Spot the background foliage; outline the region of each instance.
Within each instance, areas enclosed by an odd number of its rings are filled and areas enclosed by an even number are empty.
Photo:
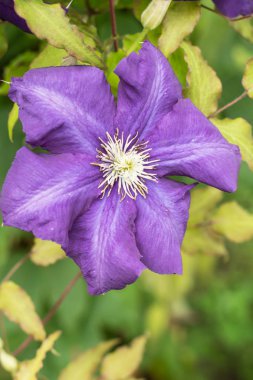
[[[223,194],[216,190],[199,187],[193,192],[190,222],[183,246],[185,274],[181,277],[159,276],[145,272],[136,283],[121,291],[114,291],[99,297],[88,296],[83,280],[79,280],[46,328],[48,336],[37,354],[37,362],[26,362],[33,357],[40,343],[32,343],[19,357],[23,362],[20,372],[39,367],[38,356],[44,357],[55,341],[59,356],[48,355],[38,378],[68,380],[90,379],[106,352],[120,344],[127,344],[138,336],[143,336],[132,343],[131,349],[124,347],[107,356],[102,365],[99,378],[111,380],[129,379],[135,373],[136,377],[152,380],[210,379],[251,380],[253,375],[253,301],[252,284],[253,262],[253,209],[252,186],[253,149],[250,124],[253,120],[252,99],[246,97],[237,104],[222,113],[222,118],[241,119],[221,121],[213,120],[227,139],[240,145],[244,160],[241,170],[238,191],[234,194]],[[160,46],[169,59],[185,89],[186,93],[208,116],[216,111],[218,98],[221,94],[221,84],[214,71],[222,81],[223,92],[219,105],[227,104],[244,91],[241,83],[247,61],[253,56],[252,34],[250,20],[231,24],[223,17],[202,8],[200,19],[198,12],[192,9],[180,14],[185,29],[170,34],[169,26],[179,15],[176,5],[172,3],[171,13],[165,14],[171,23],[158,26],[148,33],[149,39]],[[120,49],[117,53],[113,52],[108,0],[90,0],[89,4],[81,0],[75,0],[69,16],[86,35],[83,41],[69,29],[63,46],[57,32],[46,38],[51,45],[8,24],[0,24],[0,52],[4,53],[0,61],[0,76],[9,82],[11,76],[21,76],[28,68],[72,63],[83,61],[87,59],[85,44],[94,46],[96,56],[87,56],[91,63],[103,66],[106,61],[106,73],[115,94],[118,82],[112,71],[121,58],[139,47],[147,32],[143,30],[140,15],[150,1],[118,0],[116,10]],[[31,334],[38,340],[45,339],[45,331],[37,314],[43,318],[70,280],[77,273],[77,268],[55,245],[44,245],[28,234],[3,226],[0,230],[0,270],[2,278],[14,264],[31,252],[31,256],[13,277],[16,284],[4,283],[0,288],[0,308],[6,316],[1,315],[0,332],[4,345],[4,353],[14,351],[27,335]],[[17,116],[14,110],[7,129],[9,113],[13,106],[7,97],[8,85],[3,83],[0,87],[0,177],[1,185],[17,149],[24,144],[24,136],[19,123],[12,131]],[[50,25],[40,22],[34,22],[43,40],[56,21],[52,18]],[[243,85],[250,92],[253,81],[249,62]],[[134,365],[118,375],[117,364],[121,367],[126,360]],[[0,369],[0,379],[5,380],[12,378],[5,369]],[[148,332],[148,342],[141,368],[137,372],[141,359]],[[9,363],[3,355],[0,347],[0,361]],[[30,12],[22,7],[23,0],[17,1],[23,12]],[[11,300],[16,304],[14,316]],[[84,363],[90,363],[91,367],[83,368]],[[28,379],[27,375],[21,376],[16,379]],[[92,352],[86,350],[96,346]],[[19,286],[26,290],[28,297]],[[45,17],[53,17],[49,12]]]

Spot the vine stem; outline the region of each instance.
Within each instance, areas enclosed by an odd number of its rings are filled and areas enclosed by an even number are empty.
[[[54,316],[61,305],[76,283],[82,275],[79,271],[76,276],[71,280],[62,293],[58,299],[49,311],[42,321],[43,325],[45,326],[52,318]],[[16,356],[22,353],[30,344],[33,340],[33,336],[28,336],[26,340],[24,340],[22,344],[13,352],[13,355]]]
[[[227,109],[234,105],[238,102],[243,99],[248,95],[248,91],[244,91],[242,94],[227,104],[217,110],[217,111],[210,115],[209,116],[208,118],[212,118],[215,117],[222,112]]]
[[[2,281],[3,282],[9,281],[10,279],[21,266],[28,260],[30,256],[30,251],[29,253],[22,257],[10,270],[7,274]]]
[[[110,15],[111,19],[111,27],[113,40],[113,44],[115,52],[117,52],[119,47],[118,42],[117,35],[117,31],[116,16],[115,11],[114,0],[109,0]]]

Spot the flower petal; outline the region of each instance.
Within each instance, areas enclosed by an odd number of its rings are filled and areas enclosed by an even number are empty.
[[[116,126],[127,134],[135,135],[138,130],[139,138],[144,138],[156,125],[162,117],[170,111],[172,107],[182,95],[181,87],[170,65],[164,55],[148,41],[145,41],[139,54],[133,53],[121,61],[114,72],[120,77],[120,81],[118,93],[118,103],[116,119]]]
[[[159,176],[170,175],[180,175],[190,177],[222,190],[232,192],[236,190],[237,186],[237,181],[241,158],[240,152],[238,147],[227,142],[223,137],[218,130],[188,99],[178,101],[173,109],[162,121],[159,126],[149,138],[151,153],[151,159],[159,159],[157,173]]]
[[[0,0],[0,19],[7,21],[15,25],[24,31],[30,33],[30,30],[27,25],[24,19],[23,19],[16,14],[14,7],[14,1],[12,0]]]
[[[102,71],[94,67],[82,66],[75,66],[71,67],[54,67],[30,70],[21,78],[13,78],[9,95],[12,100],[18,103],[20,110],[19,116],[22,122],[28,143],[34,146],[40,146],[54,153],[85,153],[94,154],[98,143],[98,136],[104,137],[106,131],[110,132],[112,129],[115,106],[113,98]]]
[[[138,212],[136,222],[136,237],[137,245],[142,255],[142,262],[150,269],[155,272],[163,274],[182,274],[182,262],[180,249],[186,228],[189,214],[190,196],[189,191],[194,185],[187,185],[164,179],[159,179],[158,183],[149,182],[149,192],[146,200],[142,196],[137,197],[137,204]]]
[[[251,0],[213,0],[219,11],[226,16],[230,18],[234,18],[241,15],[242,16],[247,16],[252,14],[253,12],[253,1]]]
[[[81,269],[83,274],[86,279],[91,294],[101,294],[113,289],[122,289],[128,284],[133,283],[138,277],[144,267],[140,261],[140,255],[136,245],[134,233],[134,222],[136,215],[136,209],[134,201],[127,197],[122,203],[116,191],[112,191],[109,197],[105,197],[94,202],[88,211],[78,218],[74,224],[70,236],[70,243],[67,251],[68,255],[74,259]]]
[[[91,166],[86,156],[82,155],[65,154],[59,155],[36,154],[30,151],[26,148],[22,148],[18,152],[4,184],[1,196],[1,208],[3,215],[4,224],[33,232],[36,237],[57,242],[65,248],[68,243],[68,232],[77,216],[99,195],[97,190],[98,182],[98,173],[95,168]]]

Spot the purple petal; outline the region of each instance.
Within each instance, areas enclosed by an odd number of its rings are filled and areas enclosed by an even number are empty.
[[[24,19],[23,19],[16,14],[14,7],[14,1],[12,0],[0,0],[0,19],[7,21],[15,25],[24,31],[30,33],[30,30],[27,25]]]
[[[159,126],[149,138],[150,146],[152,150],[150,159],[159,159],[157,172],[158,176],[171,175],[187,176],[225,191],[232,192],[236,190],[241,158],[240,152],[238,147],[227,142],[222,136],[216,127],[192,104],[190,100],[186,99],[178,102],[173,109],[162,121]]]
[[[216,6],[221,13],[230,18],[234,18],[241,15],[242,16],[247,16],[252,14],[253,12],[253,1],[251,0],[213,0]]]
[[[4,224],[33,232],[34,235],[40,238],[57,242],[65,247],[68,243],[68,232],[77,216],[85,209],[90,206],[91,202],[98,197],[98,175],[97,171],[89,162],[87,156],[81,155],[66,154],[58,155],[36,154],[30,151],[26,148],[22,148],[18,152],[9,172],[2,190],[1,199],[1,208],[3,215]]]
[[[70,236],[70,244],[67,250],[70,257],[72,257],[81,269],[83,274],[86,279],[91,294],[101,294],[113,289],[122,289],[128,284],[133,283],[138,277],[144,267],[140,261],[140,255],[136,245],[134,230],[134,222],[136,215],[136,209],[134,201],[127,197],[122,203],[116,191],[112,191],[109,197],[95,201],[87,212],[82,215],[74,224]]]
[[[20,110],[19,116],[22,122],[28,143],[34,146],[40,146],[54,153],[85,153],[94,154],[98,141],[98,136],[104,137],[106,131],[110,132],[112,128],[115,109],[114,101],[109,86],[106,81],[103,72],[95,67],[77,66],[71,67],[54,67],[30,70],[21,78],[13,78],[9,96],[13,101],[18,103]]]
[[[127,134],[135,135],[137,130],[140,138],[145,138],[148,132],[152,131],[162,117],[170,111],[172,107],[182,95],[181,87],[170,65],[164,55],[147,40],[138,54],[133,53],[121,61],[114,72],[120,77],[120,81],[118,93],[118,103],[116,119],[116,126]]]
[[[149,182],[149,192],[146,200],[142,196],[137,197],[137,204],[138,212],[136,222],[136,235],[137,245],[142,255],[142,262],[150,269],[155,272],[163,274],[182,274],[182,262],[180,249],[186,228],[189,213],[188,213],[190,202],[190,195],[189,191],[194,185],[187,185],[164,179],[159,179],[158,183]]]

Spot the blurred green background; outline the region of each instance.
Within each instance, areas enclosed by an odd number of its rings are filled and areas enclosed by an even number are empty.
[[[42,373],[41,379],[56,380],[60,371],[78,351],[91,347],[102,340],[118,337],[124,342],[128,342],[133,338],[149,330],[150,336],[140,375],[149,380],[207,380],[212,379],[235,380],[253,380],[253,294],[252,290],[253,266],[253,242],[243,244],[228,244],[229,255],[226,259],[207,255],[184,256],[185,274],[181,277],[164,277],[146,273],[134,284],[122,291],[113,291],[103,296],[91,297],[87,293],[84,281],[80,280],[48,326],[47,331],[63,330],[63,334],[56,346],[61,356],[48,358]],[[223,96],[219,105],[225,104],[243,92],[241,80],[246,61],[253,55],[253,46],[231,28],[226,20],[203,9],[201,20],[191,37],[192,42],[200,47],[204,56],[212,67],[216,70],[223,83]],[[32,298],[40,315],[44,316],[71,278],[77,273],[78,269],[70,260],[66,259],[50,267],[42,268],[28,262],[15,274],[14,280],[26,289]],[[0,273],[2,277],[30,249],[33,240],[30,235],[4,226],[0,231]],[[25,142],[20,124],[14,131],[14,144],[9,141],[7,127],[7,117],[12,105],[7,96],[0,97],[0,179],[1,185],[17,149]],[[0,62],[0,77],[3,77],[3,70],[22,53],[29,51],[35,54],[39,48],[39,43],[35,37],[21,32],[10,24],[6,28],[10,48]],[[253,212],[253,199],[252,195],[253,177],[246,165],[242,164],[237,194],[225,195],[226,199],[235,199],[249,211]],[[134,33],[141,31],[141,25],[134,17],[131,10],[123,8],[117,11],[117,21],[119,34]],[[21,343],[25,336],[16,325],[2,319],[0,326],[0,336],[6,335],[9,347],[12,351]],[[245,99],[225,112],[223,116],[234,117],[242,116],[252,123],[253,119],[252,100]],[[100,35],[104,40],[110,36],[110,22],[109,15],[106,11],[96,18],[96,23]],[[37,343],[33,343],[20,357],[27,358],[33,355]],[[9,379],[8,375],[0,370],[0,380]],[[77,1],[75,7],[82,9],[82,2]],[[21,59],[20,65],[21,71],[23,63]]]

